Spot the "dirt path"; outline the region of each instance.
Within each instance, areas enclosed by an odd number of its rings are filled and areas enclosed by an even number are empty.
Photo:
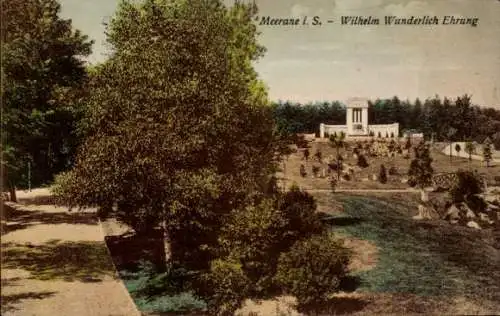
[[[91,210],[69,213],[66,208],[53,206],[43,199],[49,194],[47,190],[39,189],[29,193],[18,191],[19,204],[7,203],[2,209],[2,267],[1,271],[2,299],[2,315],[68,315],[117,316],[140,315],[116,272],[105,245],[101,226]]]

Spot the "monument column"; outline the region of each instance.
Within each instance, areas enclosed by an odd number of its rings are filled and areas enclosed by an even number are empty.
[[[353,110],[351,107],[347,107],[346,112],[346,118],[347,134],[350,135],[353,133]]]
[[[365,107],[363,108],[362,109],[362,120],[363,132],[367,134],[369,133],[368,128],[368,109],[369,108]]]
[[[325,131],[324,125],[326,124],[322,123],[320,125],[320,138],[324,138],[324,129]]]

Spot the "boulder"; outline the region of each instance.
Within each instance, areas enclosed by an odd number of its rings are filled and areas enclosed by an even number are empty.
[[[408,183],[408,178],[402,178],[401,181],[401,183],[405,184]]]
[[[490,225],[494,223],[494,221],[490,219],[490,218],[487,214],[483,213],[479,213],[479,219],[484,222],[490,224]]]
[[[449,207],[445,215],[445,218],[446,220],[455,221],[459,222],[458,221],[460,218],[460,211],[457,207],[456,205],[453,205]]]
[[[478,223],[477,223],[473,221],[469,221],[466,226],[472,228],[477,229],[481,229],[481,228]]]
[[[377,181],[378,180],[378,176],[376,174],[372,174],[371,178],[373,182],[374,181]]]
[[[476,217],[475,213],[471,210],[467,204],[463,203],[461,203],[460,207],[464,212],[464,214],[465,218],[469,219],[476,218]]]
[[[413,216],[413,219],[417,220],[434,219],[438,219],[439,217],[438,213],[436,211],[431,205],[427,205],[419,204],[418,207],[418,214],[415,216]]]

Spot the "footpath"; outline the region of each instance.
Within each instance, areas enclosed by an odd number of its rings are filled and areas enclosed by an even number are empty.
[[[67,212],[67,208],[54,206],[48,198],[49,194],[48,189],[38,189],[31,192],[18,191],[18,204],[7,202],[2,205],[1,216],[1,314],[5,316],[23,315],[50,316],[56,315],[95,316],[137,316],[141,315],[118,276],[104,241],[103,232],[93,210]]]

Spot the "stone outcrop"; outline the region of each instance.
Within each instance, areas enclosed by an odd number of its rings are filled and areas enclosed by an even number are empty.
[[[486,207],[481,209],[473,208],[465,202],[457,203],[453,204],[449,199],[446,201],[442,201],[437,198],[430,201],[435,210],[442,214],[441,218],[451,223],[465,226],[476,229],[481,229],[493,227],[500,227],[500,187],[491,187],[486,190],[482,194],[478,194],[477,197],[481,198]],[[425,210],[419,205],[419,213],[416,217],[416,219],[426,218],[427,214],[427,210]]]
[[[413,219],[418,220],[432,220],[439,219],[439,215],[438,213],[430,203],[424,203],[418,205],[418,214],[415,216],[413,216]]]

